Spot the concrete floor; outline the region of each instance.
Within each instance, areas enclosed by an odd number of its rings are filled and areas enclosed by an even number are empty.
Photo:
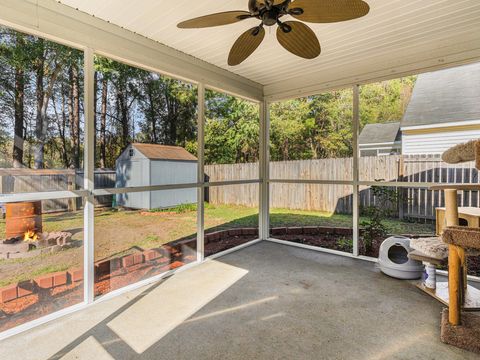
[[[379,359],[479,359],[476,355],[442,344],[439,340],[439,331],[441,304],[418,290],[410,282],[395,280],[383,275],[370,263],[272,243],[264,242],[184,271],[161,283],[108,300],[0,343],[0,359],[128,359]]]

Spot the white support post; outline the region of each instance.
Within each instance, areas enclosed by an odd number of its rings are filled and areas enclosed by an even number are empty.
[[[205,256],[204,255],[204,211],[205,189],[203,185],[205,181],[204,160],[204,135],[205,113],[205,87],[203,83],[198,83],[198,118],[197,122],[198,134],[198,143],[197,156],[198,162],[197,167],[198,171],[197,182],[202,185],[197,188],[197,261],[203,261]]]
[[[353,202],[352,206],[353,208],[353,256],[359,256],[359,186],[359,148],[358,144],[359,128],[360,119],[359,98],[359,86],[354,84],[353,89],[353,122],[352,126],[353,138]]]
[[[269,136],[270,119],[269,104],[265,99],[260,104],[260,146],[259,169],[260,184],[259,185],[259,238],[265,240],[269,238],[269,187],[269,145],[270,141]]]
[[[94,155],[95,145],[95,130],[94,77],[95,72],[94,65],[94,53],[92,49],[87,48],[84,53],[84,108],[85,124],[84,147],[84,187],[88,192],[84,207],[84,300],[88,305],[94,301],[94,198],[93,194],[94,186],[94,166],[95,159]]]

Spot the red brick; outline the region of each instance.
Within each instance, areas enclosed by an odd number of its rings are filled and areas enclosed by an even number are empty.
[[[19,299],[21,297],[27,296],[32,294],[34,290],[34,285],[32,281],[25,281],[18,284],[18,295]]]
[[[70,278],[70,282],[74,283],[75,282],[82,281],[84,272],[83,269],[76,269],[72,270],[69,270],[68,273]]]
[[[54,283],[53,278],[54,277],[50,274],[48,275],[42,276],[34,280],[38,287],[43,289],[47,289],[52,288]]]
[[[143,252],[144,258],[145,256],[145,261],[152,261],[161,257],[162,256],[160,252],[154,249],[150,249],[152,250],[147,250]]]
[[[257,235],[257,229],[255,228],[243,228],[242,230],[242,234],[245,235]]]
[[[335,234],[340,235],[351,235],[353,234],[353,230],[350,228],[335,228]]]
[[[184,265],[184,263],[180,261],[176,261],[170,264],[170,269],[175,269],[180,267]]]
[[[302,235],[303,233],[303,228],[301,227],[291,227],[287,228],[287,234],[290,235]]]
[[[134,265],[135,264],[134,259],[134,255],[127,255],[122,258],[122,267],[129,267]]]
[[[111,265],[109,260],[106,260],[95,264],[95,273],[96,275],[100,275],[109,274],[111,270]]]
[[[242,230],[240,229],[232,229],[228,231],[228,234],[231,236],[240,236],[242,234]]]
[[[284,227],[278,227],[276,228],[272,228],[271,230],[271,234],[274,235],[285,235],[286,233],[286,228]]]
[[[315,235],[319,233],[319,231],[318,227],[312,226],[306,226],[308,227],[303,227],[303,233],[307,235]]]
[[[122,263],[121,258],[112,258],[114,259],[110,259],[110,271],[112,272],[117,270],[121,268],[122,267]]]
[[[67,272],[58,272],[50,275],[54,276],[53,277],[53,286],[58,286],[65,285],[67,282]]]
[[[335,232],[335,228],[329,227],[318,227],[318,230],[320,234],[334,234]]]
[[[163,257],[163,256],[155,260],[156,263],[164,264],[165,263],[169,263],[170,261],[170,259],[166,257]]]
[[[133,255],[134,259],[134,263],[135,265],[139,264],[144,263],[144,257],[142,253],[137,253]]]
[[[17,297],[18,292],[17,291],[17,285],[15,284],[16,285],[11,285],[0,289],[0,302],[5,303],[9,301],[15,300]]]

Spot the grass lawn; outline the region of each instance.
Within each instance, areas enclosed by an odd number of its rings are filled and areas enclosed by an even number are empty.
[[[113,256],[156,247],[176,240],[196,237],[196,207],[189,206],[167,211],[160,211],[143,214],[139,211],[128,211],[112,209],[96,210],[95,215],[95,261]],[[16,282],[30,279],[48,273],[83,267],[83,250],[81,246],[83,238],[83,211],[71,213],[47,214],[43,216],[43,232],[64,231],[72,232],[77,247],[64,250],[58,253],[17,260],[0,260],[0,287]],[[209,232],[232,228],[258,226],[258,209],[239,206],[205,204],[205,230]],[[311,226],[352,227],[352,216],[309,211],[281,209],[271,209],[271,227],[290,226]],[[434,225],[403,222],[396,220],[385,221],[390,232],[398,234],[407,233],[432,233]],[[5,233],[5,220],[0,220],[0,239]]]

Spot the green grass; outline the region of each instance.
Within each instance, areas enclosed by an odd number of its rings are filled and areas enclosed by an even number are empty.
[[[197,204],[180,204],[180,205],[170,208],[158,208],[149,210],[149,212],[155,213],[158,212],[164,212],[175,213],[179,214],[184,213],[195,211],[197,210]]]
[[[99,209],[95,211],[95,224],[97,237],[96,248],[102,258],[129,253],[133,247],[148,249],[176,240],[194,237],[196,229],[195,225],[197,213],[195,205],[186,205],[167,210],[157,211],[159,216],[141,216],[138,211],[111,209]],[[13,283],[35,278],[35,277],[52,272],[63,271],[79,264],[83,256],[81,248],[71,248],[58,253],[47,254],[32,258],[0,260],[0,287]],[[258,209],[235,205],[216,205],[205,203],[205,227],[209,232],[244,227],[257,227],[259,222]],[[271,227],[305,226],[352,227],[352,216],[316,211],[309,211],[273,208],[270,214]],[[77,232],[73,239],[81,240],[83,225],[83,211],[73,213],[55,214],[47,214],[43,216],[43,230],[47,232],[64,230]],[[418,223],[390,219],[384,221],[390,234],[431,234],[435,231],[433,224]],[[338,247],[350,249],[353,241],[347,237],[338,239]],[[112,229],[130,235],[116,238],[112,233]],[[0,219],[0,239],[5,229],[5,221]],[[109,244],[117,244],[115,248]],[[363,216],[360,221],[366,220]]]

